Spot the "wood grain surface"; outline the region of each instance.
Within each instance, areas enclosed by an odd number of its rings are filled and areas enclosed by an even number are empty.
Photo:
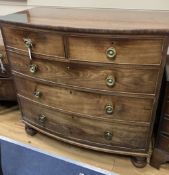
[[[153,103],[153,99],[148,99],[124,97],[105,95],[96,94],[83,92],[65,88],[56,87],[48,86],[43,84],[28,80],[24,78],[18,77],[15,76],[15,83],[19,94],[25,97],[56,108],[65,111],[87,116],[93,118],[100,118],[121,120],[125,122],[131,121],[144,122],[150,122]],[[108,104],[112,105],[113,109],[113,114],[107,114],[105,108]],[[41,96],[37,99],[34,95],[35,90],[41,92]]]
[[[16,23],[20,25],[31,25],[35,27],[41,27],[41,28],[45,26],[51,29],[64,31],[75,32],[81,32],[94,33],[98,32],[107,34],[112,32],[120,34],[150,34],[154,33],[159,34],[169,34],[169,23],[168,25],[169,17],[169,11],[162,11],[140,10],[134,10],[114,9],[110,9],[80,8],[73,8],[41,7],[37,7],[39,8],[34,8],[17,13],[19,14],[17,15],[28,14],[28,19],[20,20],[23,18],[14,18],[12,14],[5,17],[1,17],[2,22],[4,21],[8,21],[12,23]]]
[[[62,138],[71,139],[69,140],[75,141],[77,145],[81,143],[81,144],[85,144],[92,147],[93,146],[103,148],[110,150],[114,148],[122,149],[127,150],[131,148],[136,151],[140,149],[144,149],[146,144],[146,140],[145,138],[148,132],[148,127],[140,126],[129,126],[125,124],[120,124],[109,122],[100,122],[93,119],[88,119],[80,117],[73,115],[67,115],[63,113],[48,108],[44,106],[25,99],[20,97],[21,106],[24,120],[29,122],[36,126],[36,125],[44,130]],[[104,133],[107,131],[113,134],[112,139],[108,140],[104,139]],[[46,121],[42,122],[38,119],[42,115],[46,116]],[[110,152],[112,151],[107,151]]]
[[[102,131],[107,126],[112,126],[117,127],[118,142],[123,144],[123,138],[128,136],[120,130],[125,129],[127,132],[133,128],[132,133],[137,135],[132,135],[136,147],[140,145],[145,148],[145,153],[130,151],[121,152],[120,148],[116,150],[111,149],[116,153],[134,156],[139,156],[132,159],[135,166],[142,167],[146,165],[145,158],[149,153],[149,146],[151,139],[162,79],[166,58],[167,49],[169,41],[167,35],[169,32],[168,18],[169,20],[169,12],[139,11],[121,10],[89,9],[41,8],[34,8],[17,14],[27,13],[28,20],[21,20],[13,19],[13,15],[6,16],[1,21],[1,26],[10,64],[14,61],[11,52],[16,52],[28,56],[28,52],[23,45],[23,37],[29,37],[33,42],[33,47],[31,48],[33,61],[29,59],[29,63],[24,61],[20,64],[13,64],[13,72],[15,79],[15,83],[17,90],[19,96],[46,106],[51,109],[59,112],[63,112],[66,119],[73,115],[85,127],[79,126],[79,130],[83,129],[93,131],[88,120],[95,120],[97,127]],[[107,88],[102,81],[108,75],[113,74],[117,83],[113,86],[115,93]],[[37,61],[39,65],[34,75],[30,76],[27,72],[27,66]],[[56,134],[53,135],[41,128],[24,120],[26,125],[51,136],[60,139]],[[106,55],[106,50],[111,47],[116,48],[116,57],[110,61]],[[53,66],[46,64],[47,60],[52,64],[56,64],[52,60],[60,62],[56,71]],[[108,104],[113,110],[112,115],[108,115],[105,109]],[[40,78],[40,71],[49,73],[47,77],[42,73],[44,77]],[[49,81],[50,73],[58,77]],[[38,91],[41,93],[40,98],[34,98]],[[141,134],[142,144],[136,141]],[[66,123],[66,121],[58,118],[58,122]],[[75,72],[76,65],[83,63]],[[131,140],[124,143],[130,147]],[[63,141],[71,142],[72,140],[62,138]],[[16,35],[19,40],[12,38],[12,35]],[[101,125],[98,121],[102,121],[103,128],[100,129]],[[98,142],[102,142],[101,137],[99,136]],[[106,69],[102,72],[101,65]],[[84,88],[76,85],[81,83]],[[61,71],[62,75],[58,74],[57,70]],[[124,124],[128,127],[118,127]],[[80,81],[86,79],[86,83]],[[118,92],[118,88],[121,93],[119,96]],[[101,89],[97,91],[96,86]],[[62,63],[65,63],[66,69],[65,68]],[[97,150],[101,149],[98,145]],[[19,71],[22,68],[23,73]],[[89,87],[86,85],[89,81]],[[106,125],[103,123],[110,122]],[[20,60],[24,59],[20,56]],[[69,125],[73,124],[69,121]]]
[[[138,68],[132,67],[128,67],[128,68],[112,66],[107,67],[103,65],[101,66],[88,65],[77,63],[68,62],[50,61],[47,59],[39,59],[33,56],[33,61],[30,63],[29,57],[19,54],[12,52],[8,52],[8,56],[9,56],[12,69],[23,74],[33,77],[46,80],[54,83],[63,85],[68,86],[80,87],[88,89],[93,89],[102,91],[113,92],[130,93],[147,94],[151,94],[151,95],[155,94],[156,86],[156,82],[158,77],[159,69],[158,67],[146,69],[145,67]],[[111,87],[107,87],[106,77],[111,76],[115,78],[115,85]],[[31,64],[37,65],[38,69],[33,75],[30,71],[29,68]]]
[[[95,62],[123,64],[135,64],[142,65],[151,64],[155,64],[159,65],[161,61],[161,56],[163,41],[162,39],[153,39],[145,38],[147,39],[140,38],[136,39],[124,38],[113,38],[113,37],[106,39],[101,38],[85,37],[80,37],[76,36],[78,37],[70,37],[68,38],[69,48],[69,55],[70,59],[77,60]],[[113,47],[116,51],[116,57],[112,59],[107,58],[106,53],[106,49]]]
[[[8,60],[7,59],[7,58],[4,45],[3,44],[3,41],[0,41],[0,43],[1,45],[2,44],[1,46],[0,44],[0,50],[0,54],[2,54],[2,60],[3,66],[4,66],[6,71],[4,72],[3,73],[0,67],[0,77],[10,77],[11,75],[11,73]],[[1,36],[0,38],[0,40],[2,40]],[[1,35],[1,32],[0,34]]]
[[[14,87],[13,81],[12,78],[0,78],[0,100],[16,100],[16,93]]]
[[[0,66],[0,100],[7,100],[11,101],[9,100],[15,101],[16,99],[16,94],[12,78],[11,77],[11,71],[10,69],[8,60],[6,55],[5,48],[2,37],[1,33],[1,29],[0,32],[0,54],[2,54],[2,58],[1,60],[3,65],[5,69],[5,71],[2,71]]]
[[[4,64],[8,64],[8,60],[7,59],[4,45],[0,45],[0,52],[3,56],[3,62]]]
[[[8,46],[20,49],[25,51],[28,52],[28,50],[24,43],[24,39],[31,39],[32,43],[32,47],[31,49],[32,53],[38,53],[46,55],[50,55],[58,57],[64,57],[64,49],[63,38],[62,36],[57,34],[58,33],[53,33],[49,31],[39,31],[25,28],[23,29],[17,28],[13,28],[7,27],[3,29],[4,33],[7,37],[6,38],[6,46]]]

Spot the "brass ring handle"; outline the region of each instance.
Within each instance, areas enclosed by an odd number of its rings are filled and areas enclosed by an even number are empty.
[[[29,71],[32,73],[33,73],[37,72],[38,68],[39,67],[35,64],[31,64],[29,67]]]
[[[39,98],[43,95],[42,94],[40,91],[34,91],[33,93],[34,97]]]
[[[109,131],[105,131],[104,133],[104,137],[105,139],[110,141],[111,139],[112,141],[113,134]]]
[[[32,40],[28,38],[24,38],[24,40],[23,38],[25,46],[28,50],[28,52],[30,60],[32,60],[32,52],[31,54],[33,45],[32,42]]]
[[[110,114],[109,115],[113,113],[114,112],[114,108],[111,104],[107,104],[105,107],[106,114]]]
[[[107,75],[106,82],[107,86],[109,87],[113,87],[115,84],[115,77],[111,75],[109,75],[108,77]]]
[[[47,118],[45,115],[41,114],[40,114],[38,119],[41,124],[44,124],[46,122]]]
[[[115,58],[117,53],[115,48],[111,47],[106,50],[106,54],[107,58],[112,59],[114,59]]]
[[[23,40],[24,40],[25,47],[30,48],[34,45],[32,45],[32,40],[28,38],[24,38]]]

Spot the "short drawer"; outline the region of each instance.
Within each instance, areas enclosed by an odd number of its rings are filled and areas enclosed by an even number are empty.
[[[49,56],[58,57],[64,57],[64,46],[63,39],[62,35],[56,33],[51,31],[34,29],[23,28],[17,27],[18,28],[12,27],[4,26],[2,27],[6,44],[7,48],[8,46],[10,47],[22,50],[23,51],[28,52],[28,49],[25,44],[25,41],[30,41],[32,46],[31,47],[31,52],[36,54],[40,54]]]
[[[0,100],[16,100],[16,94],[15,89],[13,84],[13,80],[10,78],[0,78]]]
[[[159,145],[159,149],[160,148],[165,151],[169,152],[169,137],[164,135],[160,135],[159,142],[158,140]]]
[[[137,64],[141,65],[152,64],[160,64],[161,62],[162,48],[163,44],[163,40],[161,39],[141,39],[119,38],[111,38],[105,39],[101,38],[77,37],[79,36],[75,37],[70,37],[68,38],[69,46],[69,56],[71,60],[76,60],[94,62],[108,63],[125,64]]]
[[[161,128],[161,131],[165,133],[169,134],[169,118],[164,118],[163,121]]]
[[[93,119],[89,119],[84,117],[78,117],[75,115],[70,115],[62,113],[50,108],[31,101],[23,98],[19,98],[20,100],[23,117],[23,121],[24,120],[46,131],[62,138],[67,138],[65,139],[76,141],[79,143],[88,144],[86,145],[94,146],[112,149],[110,148],[116,147],[126,149],[124,148],[131,149],[129,148],[140,149],[145,149],[148,132],[148,127],[140,126],[132,126],[124,124],[105,122]]]
[[[12,69],[16,71],[36,78],[40,78],[46,80],[51,81],[57,84],[60,84],[84,88],[112,92],[137,93],[155,94],[156,88],[156,84],[158,76],[158,72],[159,72],[158,68],[151,69],[137,68],[133,68],[113,67],[98,66],[72,63],[65,63],[53,61],[42,59],[34,59],[31,64],[28,57],[12,53],[8,53],[9,58],[11,63]],[[36,70],[33,74],[30,69],[30,64],[36,66]]]
[[[105,95],[98,94],[85,92],[59,87],[50,86],[40,83],[33,81],[28,80],[24,78],[18,77],[15,74],[15,81],[17,88],[19,94],[28,98],[39,102],[43,104],[47,105],[66,111],[80,115],[84,115],[90,117],[94,117],[114,120],[135,121],[146,122],[150,122],[153,103],[153,99],[148,99],[128,97]]]

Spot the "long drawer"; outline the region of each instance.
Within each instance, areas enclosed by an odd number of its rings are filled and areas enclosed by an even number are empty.
[[[62,113],[50,108],[31,101],[23,98],[20,98],[21,107],[23,116],[23,120],[28,122],[39,128],[42,128],[45,132],[45,130],[63,139],[64,138],[68,139],[69,141],[72,140],[85,144],[92,146],[97,146],[103,148],[108,148],[110,149],[116,147],[126,149],[124,148],[131,149],[129,148],[138,149],[144,149],[146,144],[146,140],[148,132],[148,127],[142,126],[131,126],[126,124],[122,124],[107,122],[100,122],[94,119],[90,119],[83,117],[78,117],[75,115],[69,115]]]
[[[33,77],[42,79],[50,81],[59,84],[85,88],[103,91],[111,92],[134,93],[140,93],[155,94],[156,88],[156,83],[158,76],[158,72],[159,72],[158,68],[144,69],[146,68],[136,68],[110,67],[100,66],[88,65],[73,63],[66,63],[34,58],[31,64],[29,58],[23,55],[18,54],[10,52],[8,54],[11,63],[12,69],[16,71]],[[32,66],[35,66],[35,70],[32,74]]]
[[[6,27],[2,27],[5,38],[6,46],[9,47],[15,48],[20,50],[28,52],[28,47],[30,47],[32,53],[40,54],[45,55],[56,57],[65,57],[64,49],[64,45],[63,36],[54,32],[53,32],[46,30],[35,30],[27,28],[22,28],[16,27],[18,28],[8,27],[10,26]]]
[[[150,122],[153,103],[153,99],[148,99],[128,97],[117,96],[105,95],[90,93],[58,87],[54,87],[42,84],[35,81],[31,81],[24,78],[26,77],[18,77],[15,74],[15,83],[19,94],[28,98],[53,107],[57,108],[61,110],[68,111],[81,115],[85,115],[91,117],[96,117],[108,119],[117,120],[129,121]]]
[[[123,64],[137,64],[141,65],[152,64],[159,64],[161,63],[161,59],[163,40],[161,39],[149,39],[147,38],[143,39],[122,38],[110,38],[104,39],[106,38],[90,37],[85,37],[73,36],[75,37],[70,37],[68,38],[69,46],[69,56],[71,60],[78,60],[83,61],[108,63]]]

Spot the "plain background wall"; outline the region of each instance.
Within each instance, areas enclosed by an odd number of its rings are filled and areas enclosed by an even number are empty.
[[[25,0],[0,0],[0,16],[6,15],[12,13],[16,13],[14,12],[25,10],[27,3],[27,1]]]
[[[113,8],[132,9],[145,9],[164,10],[169,10],[169,0],[28,0],[27,3],[29,5],[36,5],[57,6],[76,7],[91,7],[108,8]]]

